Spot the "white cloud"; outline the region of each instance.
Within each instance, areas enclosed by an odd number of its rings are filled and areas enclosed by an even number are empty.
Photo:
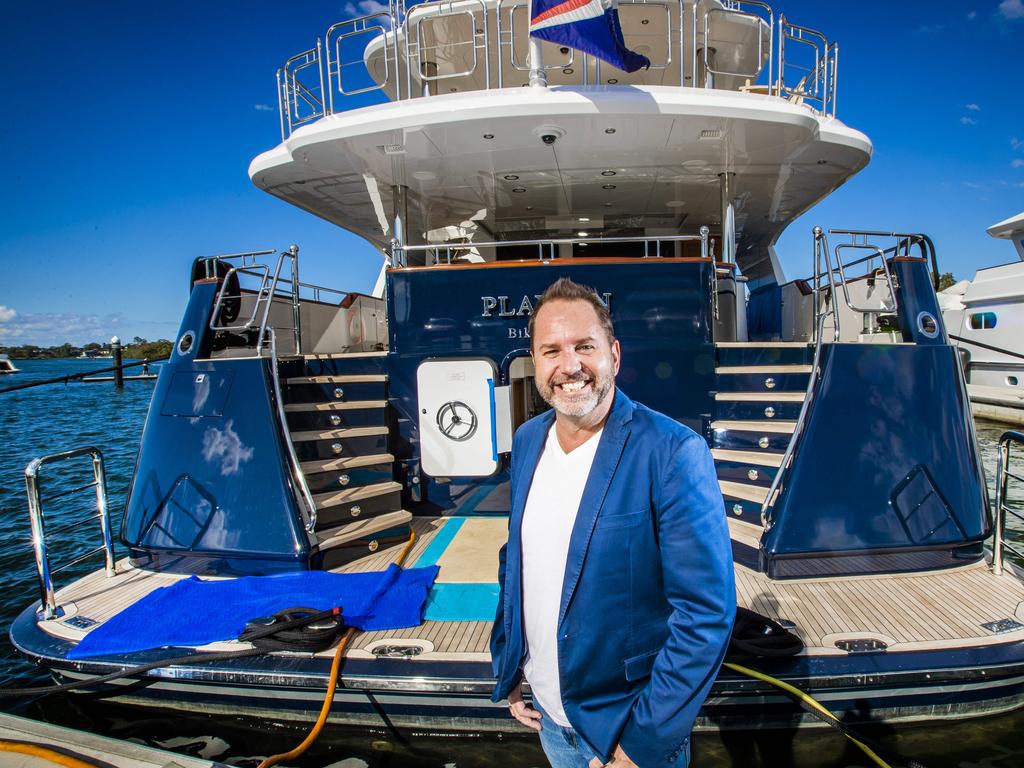
[[[1010,142],[1012,149],[1017,150],[1024,148],[1024,140],[1019,139],[1016,137],[1011,137]]]
[[[258,103],[254,105],[254,109],[259,112],[271,112],[275,109],[270,105],[263,103]]]
[[[1024,168],[1024,159],[1017,158],[1019,159],[1014,159],[1011,163],[1011,168]]]
[[[981,111],[981,107],[975,103],[970,103],[964,106],[966,109],[972,111]]]
[[[971,117],[967,116],[960,117],[960,123],[964,125],[968,125],[973,126],[978,124],[977,120]]]
[[[977,17],[977,11],[971,11],[965,16],[969,20],[975,20]]]
[[[7,346],[27,344],[42,346],[54,346],[66,343],[78,345],[90,342],[107,342],[114,334],[119,334],[125,322],[123,315],[119,314],[97,315],[84,315],[73,313],[38,313],[34,314],[13,314],[0,324],[0,344]]]
[[[976,190],[981,190],[985,188],[983,184],[978,183],[976,182],[964,181],[960,183],[966,188]]]
[[[13,308],[9,308],[3,305],[0,305],[0,323],[5,323],[11,320],[16,317],[17,313]]]
[[[388,13],[390,9],[389,3],[378,0],[359,0],[356,2],[347,2],[342,9],[345,14],[350,17],[354,17],[379,13]]]
[[[999,13],[1005,18],[1011,20],[1024,19],[1024,1],[1020,0],[1002,0],[998,7]]]

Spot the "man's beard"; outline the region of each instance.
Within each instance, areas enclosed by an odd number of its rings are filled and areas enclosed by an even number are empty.
[[[562,378],[555,386],[536,380],[537,389],[542,398],[553,408],[558,412],[564,415],[576,418],[580,418],[588,415],[604,400],[611,390],[613,383],[613,377],[602,377],[596,374],[580,371],[576,376]],[[591,381],[589,388],[585,387],[579,395],[572,395],[561,390],[560,385],[567,382],[582,381]]]

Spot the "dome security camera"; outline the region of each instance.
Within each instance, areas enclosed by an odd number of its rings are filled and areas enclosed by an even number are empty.
[[[543,125],[534,129],[533,133],[541,140],[544,145],[549,146],[553,145],[566,134],[565,130],[557,126],[549,125]]]

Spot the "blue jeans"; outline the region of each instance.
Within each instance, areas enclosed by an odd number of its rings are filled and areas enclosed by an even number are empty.
[[[559,726],[534,700],[532,707],[542,714],[540,738],[542,748],[552,768],[588,768],[591,759],[598,756],[596,750],[588,744],[580,734],[570,727]],[[667,768],[687,768],[690,761],[690,742],[688,738],[676,761]]]

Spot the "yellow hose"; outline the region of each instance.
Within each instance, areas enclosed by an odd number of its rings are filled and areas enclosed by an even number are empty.
[[[315,742],[326,723],[331,707],[339,676],[342,658],[345,650],[352,638],[358,631],[354,628],[349,628],[339,642],[332,663],[327,691],[318,719],[305,739],[296,747],[289,752],[273,755],[262,761],[257,768],[269,768],[282,762],[292,760],[300,756]],[[416,539],[415,532],[410,531],[410,537],[396,561],[397,566],[402,567]]]
[[[0,740],[0,751],[21,754],[45,760],[52,763],[70,768],[97,768],[97,763],[91,762],[64,754],[55,750],[40,746],[16,741]]]
[[[808,694],[783,681],[752,669],[730,662],[726,662],[722,665],[739,673],[770,684],[787,692],[810,705],[815,709],[835,722],[839,722],[838,718],[830,711]],[[881,757],[866,745],[848,733],[843,733],[873,761],[881,768],[893,768],[888,764]]]

